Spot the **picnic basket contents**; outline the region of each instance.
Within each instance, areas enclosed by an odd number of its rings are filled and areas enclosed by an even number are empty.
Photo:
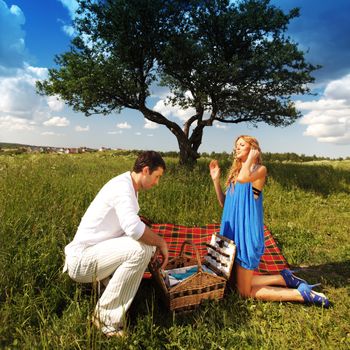
[[[179,312],[194,309],[205,299],[219,299],[223,298],[226,283],[231,273],[235,255],[236,249],[234,242],[214,232],[209,243],[207,245],[207,252],[202,262],[197,248],[190,240],[185,240],[182,244],[180,252],[178,256],[169,261],[164,271],[159,269],[159,265],[155,262],[149,265],[149,269],[162,298],[169,310]],[[190,256],[186,251],[187,247],[191,247],[195,257]]]

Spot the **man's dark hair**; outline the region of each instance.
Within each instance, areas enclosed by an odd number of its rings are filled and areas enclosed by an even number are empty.
[[[140,173],[144,167],[148,166],[151,174],[154,171],[159,167],[163,168],[164,172],[166,168],[165,163],[163,159],[159,153],[154,151],[146,151],[142,153],[141,153],[136,160],[133,168],[133,172]]]

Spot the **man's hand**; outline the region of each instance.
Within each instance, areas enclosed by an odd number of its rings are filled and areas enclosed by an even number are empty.
[[[165,249],[164,247],[162,251],[160,247],[157,247],[155,252],[151,260],[152,264],[154,264],[157,260],[157,258],[159,254],[162,255],[163,259],[162,259],[163,261],[161,266],[160,269],[164,269],[166,267],[169,258],[167,245],[165,243]]]
[[[154,264],[157,260],[157,258],[160,253],[160,250],[157,246],[156,249],[151,259],[151,263]]]
[[[168,249],[166,242],[164,240],[164,244],[156,249],[158,250],[159,248],[159,251],[163,258],[163,261],[161,266],[160,269],[164,269],[168,263],[169,256]]]
[[[155,260],[158,254],[158,252],[162,255],[163,259],[162,265],[161,267],[162,269],[167,265],[169,257],[168,248],[165,240],[161,236],[154,232],[147,226],[145,226],[145,230],[143,234],[140,238],[139,240],[144,243],[148,245],[156,246],[157,248],[155,253],[152,259]]]

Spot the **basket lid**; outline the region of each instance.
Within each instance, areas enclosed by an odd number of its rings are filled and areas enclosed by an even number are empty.
[[[209,244],[207,244],[207,254],[204,258],[205,264],[211,269],[219,275],[221,275],[228,279],[231,273],[234,261],[236,251],[236,247],[235,243],[231,240],[223,236],[218,233],[213,233]]]

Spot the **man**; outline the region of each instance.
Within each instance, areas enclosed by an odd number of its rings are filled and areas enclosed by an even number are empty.
[[[164,239],[155,233],[141,221],[138,215],[139,208],[138,201],[138,190],[147,190],[157,185],[166,167],[163,158],[155,151],[146,151],[139,155],[135,162],[132,172],[128,171],[112,179],[104,185],[88,208],[81,221],[73,241],[65,247],[66,260],[64,269],[74,281],[85,283],[107,280],[112,275],[95,308],[93,319],[94,324],[108,336],[123,336],[122,323],[125,313],[130,306],[140,284],[144,272],[156,248],[163,257],[163,268],[169,259],[167,245]]]

